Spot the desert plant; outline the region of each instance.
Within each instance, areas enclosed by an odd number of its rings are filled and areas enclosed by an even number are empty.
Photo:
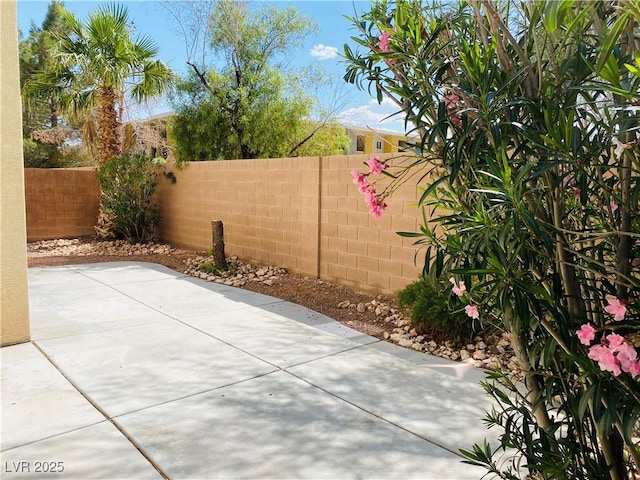
[[[150,159],[141,155],[125,153],[121,155],[111,157],[100,164],[97,170],[97,175],[101,191],[100,202],[101,210],[106,218],[111,224],[112,230],[116,237],[124,239],[132,243],[143,243],[149,241],[153,236],[155,229],[160,224],[160,216],[158,208],[153,201],[153,197],[158,181],[158,164],[162,159]]]
[[[426,220],[419,233],[406,233],[426,248],[426,273],[453,278],[453,293],[465,300],[468,317],[495,321],[508,331],[525,383],[519,386],[498,372],[484,384],[498,406],[486,416],[489,425],[503,430],[498,448],[477,445],[463,452],[468,460],[503,478],[561,478],[621,480],[639,475],[640,451],[632,433],[640,415],[639,298],[640,168],[639,156],[640,46],[637,34],[640,12],[635,1],[490,1],[446,2],[428,7],[421,0],[380,1],[354,22],[364,53],[345,49],[348,66],[346,80],[371,87],[380,98],[391,97],[421,138],[421,155],[396,168],[371,158],[368,173],[353,173],[374,217],[382,215],[392,188],[421,169],[426,184],[420,201]],[[393,177],[385,189],[374,183],[381,172]],[[513,453],[512,462],[495,462],[494,454]]]
[[[458,342],[472,339],[474,331],[474,326],[463,311],[464,306],[452,298],[450,285],[439,280],[434,281],[426,276],[422,276],[397,293],[398,307],[409,310],[411,323],[419,333],[426,334],[437,340],[448,339]],[[454,301],[457,305],[451,306]]]

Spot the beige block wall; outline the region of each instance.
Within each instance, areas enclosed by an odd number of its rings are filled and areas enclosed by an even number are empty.
[[[19,82],[17,21],[15,0],[0,2],[0,30],[3,34],[0,46],[0,236],[0,346],[30,341],[26,248],[26,233],[23,169],[21,118],[21,107]]]
[[[175,172],[177,180],[175,185],[162,181],[158,193],[162,216],[160,237],[173,244],[199,250],[211,249],[211,221],[220,220],[224,223],[226,253],[257,263],[280,265],[297,272],[315,275],[318,269],[319,158],[302,158],[286,159],[242,160],[191,163],[185,170]]]
[[[358,156],[328,157],[322,159],[320,278],[349,286],[364,291],[394,293],[416,279],[422,268],[422,263],[415,264],[414,257],[418,249],[411,240],[397,235],[398,231],[418,231],[422,219],[420,210],[414,206],[419,196],[415,185],[406,184],[397,189],[387,201],[388,207],[378,220],[370,215],[363,196],[352,181],[351,171],[367,172],[367,166],[363,163],[369,159],[369,154]],[[369,177],[370,181],[380,179],[376,189],[381,192],[388,181],[383,176]],[[391,158],[395,155],[377,155],[382,159]]]
[[[42,169],[24,168],[27,233],[28,241],[43,240],[57,238],[70,238],[94,234],[99,205],[99,188],[94,168],[60,169]]]
[[[422,257],[415,263],[417,249],[412,240],[398,236],[397,231],[418,231],[423,216],[415,204],[419,196],[416,186],[408,183],[397,189],[387,201],[389,206],[380,220],[370,216],[363,197],[352,182],[351,170],[366,171],[369,155],[351,156],[193,162],[182,171],[174,171],[177,181],[174,185],[161,177],[157,194],[162,220],[158,233],[161,239],[178,246],[203,251],[212,248],[211,221],[220,220],[224,223],[226,253],[254,263],[278,265],[295,272],[339,283],[364,291],[392,294],[417,278],[422,268]],[[98,189],[94,172],[85,170],[26,170],[28,231],[30,240],[91,234],[97,213]],[[381,158],[391,158],[395,154],[383,154]]]
[[[193,162],[185,170],[175,172],[177,183],[161,182],[158,197],[162,213],[161,238],[173,244],[198,250],[211,249],[211,220],[222,220],[225,228],[225,244],[227,253],[252,262],[279,265],[296,272],[350,286],[362,290],[391,294],[417,278],[423,265],[413,263],[417,249],[411,240],[397,236],[396,231],[418,231],[421,212],[412,205],[418,198],[416,186],[405,185],[395,192],[383,217],[378,220],[370,216],[363,198],[352,181],[351,170],[365,170],[369,155],[351,156],[205,162]]]

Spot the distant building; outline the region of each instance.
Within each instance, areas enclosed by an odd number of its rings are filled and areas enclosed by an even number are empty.
[[[415,150],[415,138],[396,132],[377,129],[372,129],[364,127],[347,126],[346,129],[350,142],[345,154],[364,154],[391,153]]]

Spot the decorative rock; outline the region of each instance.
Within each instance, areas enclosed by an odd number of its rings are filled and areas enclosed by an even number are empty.
[[[273,285],[273,281],[269,279],[267,279],[262,282],[264,285],[271,286]]]
[[[485,360],[487,357],[486,353],[483,351],[476,351],[473,355],[473,359],[478,360]]]
[[[399,346],[407,348],[411,348],[414,343],[411,339],[403,338],[401,338],[398,343]]]
[[[341,302],[336,306],[341,309],[349,308],[351,304],[348,300],[346,300]]]
[[[386,340],[388,340],[390,337],[390,335],[386,330],[383,334],[383,338]]]
[[[362,303],[358,303],[356,308],[359,314],[360,313],[364,313],[366,310],[365,305]]]
[[[459,353],[459,356],[462,362],[470,358],[471,357],[470,353],[466,349],[462,349]]]

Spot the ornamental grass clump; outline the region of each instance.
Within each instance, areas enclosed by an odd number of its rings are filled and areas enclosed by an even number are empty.
[[[640,112],[640,10],[636,1],[485,1],[441,2],[429,6],[420,0],[376,0],[369,11],[353,19],[358,50],[345,46],[346,80],[392,100],[419,141],[420,154],[383,170],[384,180],[375,161],[364,173],[352,173],[375,218],[382,215],[394,189],[409,178],[418,179],[423,191],[419,200],[425,219],[420,232],[403,232],[425,248],[425,275],[451,281],[451,294],[459,299],[470,322],[488,322],[508,332],[525,385],[516,384],[505,374],[492,372],[483,385],[496,402],[496,409],[486,415],[488,426],[501,430],[499,445],[476,445],[462,451],[466,461],[483,467],[499,478],[584,479],[621,480],[640,476],[640,452],[637,435],[640,412]]]
[[[152,199],[158,182],[158,159],[150,159],[138,154],[125,153],[120,155],[113,156],[100,163],[97,170],[97,177],[101,191],[100,200],[101,213],[104,217],[111,233],[117,238],[123,239],[131,243],[145,243],[151,240],[160,221],[159,209]]]

